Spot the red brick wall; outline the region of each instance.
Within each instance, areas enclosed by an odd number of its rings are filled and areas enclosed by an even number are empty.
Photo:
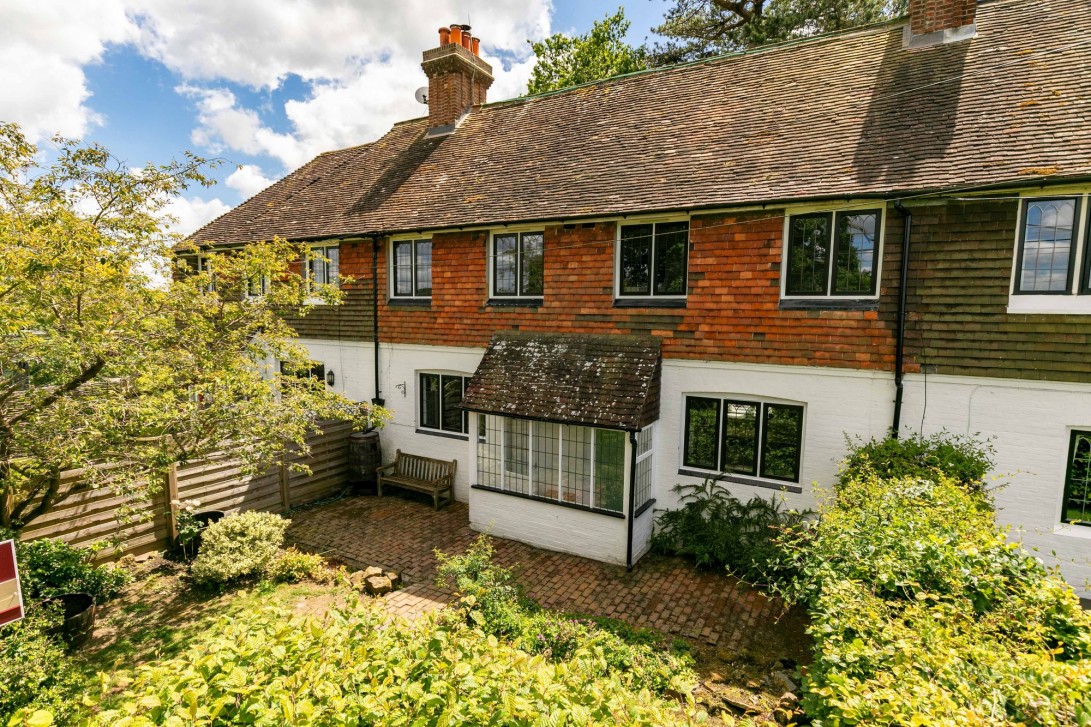
[[[779,273],[783,220],[776,211],[743,216],[695,218],[691,223],[690,288],[685,308],[614,308],[614,223],[545,228],[544,304],[537,308],[487,306],[486,233],[448,233],[433,237],[433,295],[430,308],[391,305],[387,299],[386,243],[380,246],[379,276],[380,304],[380,341],[397,343],[484,347],[497,329],[600,333],[643,333],[663,337],[664,357],[781,364],[815,365],[889,370],[893,367],[895,292],[886,285],[897,280],[898,250],[889,233],[883,270],[882,311],[779,310]],[[342,255],[342,272],[362,279],[370,276],[370,247],[359,246],[361,255]]]
[[[974,22],[977,0],[910,0],[909,6],[911,31],[914,35],[921,35],[941,30],[958,28]]]

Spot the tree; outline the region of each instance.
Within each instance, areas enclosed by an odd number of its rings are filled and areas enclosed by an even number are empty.
[[[590,33],[573,37],[558,33],[539,42],[530,43],[537,58],[528,87],[528,94],[542,93],[645,69],[648,65],[646,50],[642,47],[633,48],[623,40],[630,24],[624,17],[624,9],[620,7],[615,14],[595,22]]]
[[[153,491],[167,465],[198,459],[226,446],[254,472],[274,463],[288,444],[306,449],[305,437],[323,418],[352,418],[358,427],[382,423],[386,413],[328,392],[324,382],[291,373],[309,368],[304,351],[290,342],[294,335],[280,315],[287,311],[306,313],[307,300],[317,295],[335,304],[341,292],[332,286],[312,288],[291,267],[306,251],[279,239],[228,252],[210,253],[208,270],[194,274],[178,247],[182,239],[165,231],[164,206],[190,184],[206,184],[207,161],[187,154],[183,161],[131,170],[100,147],[57,138],[57,161],[46,165],[15,125],[0,123],[0,526],[17,531],[72,494],[72,486],[60,478],[61,471],[83,469],[82,486],[109,487],[134,499]],[[263,278],[273,282],[262,299],[245,295],[249,282]],[[272,368],[274,360],[286,361],[287,375]]]
[[[889,19],[904,14],[908,0],[674,0],[674,6],[669,9],[662,25],[653,30],[668,39],[665,43],[657,44],[651,54],[651,59],[656,66],[689,61],[775,42],[810,36]]]

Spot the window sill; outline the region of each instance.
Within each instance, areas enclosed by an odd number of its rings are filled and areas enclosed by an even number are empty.
[[[416,428],[414,433],[444,438],[454,439],[464,441],[469,441],[469,435],[445,431],[420,428]]]
[[[1091,522],[1087,525],[1071,523],[1062,523],[1055,526],[1053,530],[1054,534],[1064,537],[1086,540],[1091,540]]]
[[[876,299],[850,299],[828,298],[815,299],[807,298],[782,298],[779,303],[779,309],[784,310],[838,310],[863,311],[878,310],[880,302]]]
[[[431,308],[431,298],[426,299],[420,298],[406,298],[402,299],[398,298],[391,298],[387,300],[390,307],[425,308]]]
[[[686,299],[666,298],[661,299],[655,298],[616,298],[613,304],[615,308],[686,308],[687,303]]]
[[[653,497],[635,510],[633,518],[635,519],[640,517],[643,513],[649,510],[653,507],[656,501]]]
[[[523,493],[514,492],[493,487],[476,484],[471,486],[471,489],[492,492],[504,495],[530,500],[547,504],[569,508],[620,519],[624,519],[624,513],[595,508],[579,504],[566,502],[549,498],[540,497]]]
[[[798,494],[803,493],[803,489],[800,485],[746,476],[709,472],[684,468],[680,468],[677,473],[680,475],[701,478],[711,478],[715,481],[720,481]]]
[[[1091,315],[1091,295],[1012,294],[1009,298],[1007,313],[1012,314],[1060,314]]]
[[[543,298],[539,297],[535,298],[491,298],[486,301],[486,306],[495,307],[539,307],[543,305]]]

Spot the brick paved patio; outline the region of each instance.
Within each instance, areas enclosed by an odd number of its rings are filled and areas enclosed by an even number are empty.
[[[697,572],[683,559],[650,555],[643,557],[632,571],[575,556],[547,551],[509,540],[494,538],[497,563],[514,569],[527,594],[545,607],[582,614],[614,617],[636,625],[730,649],[740,649],[759,639],[769,647],[768,640],[796,639],[798,634],[786,634],[773,623],[781,611],[780,603],[719,572]],[[384,597],[393,612],[410,617],[451,602],[452,595],[434,586],[436,563],[433,548],[451,554],[463,551],[478,534],[468,527],[468,506],[458,502],[436,513],[424,499],[410,493],[377,497],[349,497],[321,507],[293,514],[288,539],[299,546],[344,562],[353,570],[375,564],[401,573],[409,585]]]

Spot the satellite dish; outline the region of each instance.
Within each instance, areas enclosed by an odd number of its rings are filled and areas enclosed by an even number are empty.
[[[417,102],[426,105],[428,104],[428,87],[421,87],[416,90],[414,95]]]

